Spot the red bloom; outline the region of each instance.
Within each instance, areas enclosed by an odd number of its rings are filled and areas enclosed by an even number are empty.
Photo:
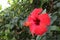
[[[28,17],[26,25],[29,23],[29,25],[28,25],[30,29],[30,31],[32,34],[32,35],[36,34],[34,35],[43,35],[47,30],[47,26],[50,25],[50,18],[47,13],[42,14],[42,8],[35,8]]]

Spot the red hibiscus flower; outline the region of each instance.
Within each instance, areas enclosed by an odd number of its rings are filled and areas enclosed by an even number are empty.
[[[27,21],[25,23],[26,26],[29,26],[30,31],[32,34],[32,35],[36,34],[34,35],[40,35],[40,36],[44,34],[47,30],[47,26],[50,25],[50,18],[48,14],[46,13],[42,13],[42,8],[35,8],[30,14],[28,17]]]

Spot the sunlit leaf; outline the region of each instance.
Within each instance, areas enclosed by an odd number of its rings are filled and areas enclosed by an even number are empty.
[[[2,5],[0,5],[0,11],[2,9]]]

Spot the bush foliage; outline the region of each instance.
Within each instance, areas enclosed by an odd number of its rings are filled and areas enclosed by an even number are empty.
[[[8,0],[8,1],[11,6],[12,7],[6,8],[6,9],[0,12],[0,40],[40,40],[40,38],[41,38],[41,40],[60,40],[59,38],[60,36],[57,36],[57,35],[60,35],[60,0]],[[35,8],[39,8],[42,7],[43,9],[47,9],[45,11],[48,12],[49,15],[50,15],[51,18],[51,24],[50,27],[48,28],[48,32],[41,37],[38,36],[34,36],[33,38],[28,28],[23,26],[23,22],[27,19],[27,16],[30,14],[31,11]],[[11,1],[13,1],[12,3]],[[56,37],[55,37],[56,36]]]

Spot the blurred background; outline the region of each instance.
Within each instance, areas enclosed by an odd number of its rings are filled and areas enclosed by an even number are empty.
[[[60,0],[0,0],[0,40],[60,40]],[[44,10],[44,12],[46,12],[50,15],[51,19],[51,24],[49,28],[48,27],[48,32],[47,32],[42,36],[41,37],[37,36],[32,37],[31,33],[30,33],[28,28],[22,25],[24,21],[25,21],[27,17],[34,8],[43,8]]]

